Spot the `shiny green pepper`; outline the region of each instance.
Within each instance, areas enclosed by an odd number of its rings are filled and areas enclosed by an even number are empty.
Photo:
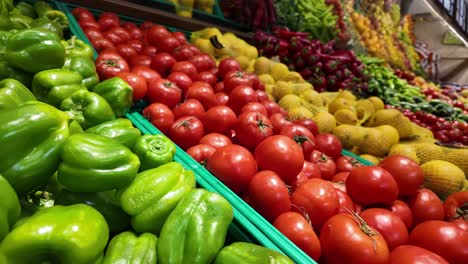
[[[21,213],[21,206],[17,195],[14,190],[8,182],[4,177],[0,175],[0,197],[1,201],[0,206],[0,242],[6,236],[11,228],[20,217]]]
[[[108,101],[117,117],[121,117],[125,115],[129,110],[132,104],[132,96],[133,90],[131,86],[125,81],[118,77],[114,77],[101,82],[95,86],[92,91],[102,96]]]
[[[133,149],[134,153],[140,158],[141,164],[140,171],[142,171],[154,168],[170,162],[172,161],[176,151],[176,146],[170,139],[163,135],[144,135],[139,138],[138,139]]]
[[[43,1],[37,1],[34,5],[34,9],[39,17],[45,18],[51,21],[53,21],[57,23],[62,29],[68,28],[69,24],[68,18],[67,17],[63,12],[56,10],[53,9],[47,2]]]
[[[154,234],[148,233],[144,233],[137,237],[133,232],[123,232],[112,239],[109,244],[102,264],[131,264],[135,263],[148,264],[157,264],[157,244],[158,238]]]
[[[5,79],[0,82],[0,111],[6,109],[15,108],[29,101],[36,101],[35,97],[24,85],[16,80],[12,79]]]
[[[91,89],[99,83],[99,78],[96,72],[95,64],[93,60],[85,56],[71,55],[67,55],[63,68],[81,74],[82,78],[81,84],[85,86],[89,89]]]
[[[92,47],[87,44],[83,41],[76,38],[76,36],[72,36],[68,41],[62,41],[63,46],[64,45],[66,52],[67,56],[73,56],[86,57],[93,60],[94,56]]]
[[[55,33],[61,39],[63,39],[63,30],[61,26],[61,25],[54,21],[44,17],[40,17],[33,20],[30,25],[33,28],[43,28]]]
[[[18,223],[15,227],[4,239],[0,245],[0,250],[5,256],[9,263],[21,264],[40,263],[65,263],[84,264],[95,263],[101,258],[109,237],[109,232],[107,224],[104,218],[100,213],[90,206],[82,204],[67,206],[55,206],[39,210],[38,212]]]
[[[120,118],[118,119],[106,122],[90,128],[86,130],[86,133],[90,133],[99,135],[114,139],[131,149],[135,146],[137,139],[141,137],[141,133],[139,129],[133,127],[132,123],[129,119]]]
[[[31,18],[35,18],[36,16],[36,14],[32,5],[28,3],[21,1],[17,3],[15,7],[9,14],[12,15],[21,15],[26,16]]]
[[[27,87],[31,87],[32,82],[32,78],[31,74],[25,72],[19,69],[13,67],[6,62],[1,60],[1,55],[0,58],[0,79],[8,79],[6,78],[14,79],[18,81]],[[1,36],[1,31],[0,34]]]
[[[132,217],[131,223],[136,232],[150,232],[155,234],[159,234],[163,225],[170,214],[182,198],[191,190],[195,187],[195,179],[193,171],[185,170],[180,163],[172,162],[150,170],[139,173],[134,181],[129,185],[118,192],[119,199],[123,210]]]
[[[128,148],[114,140],[109,138],[93,134],[83,133],[70,136],[63,145],[61,153],[61,162],[58,169],[58,180],[66,189],[76,192],[98,192],[107,191],[123,187],[132,182],[137,174],[140,164],[137,156],[131,152]]]
[[[264,247],[249,243],[243,242],[237,242],[225,247],[220,251],[215,260],[212,264],[235,264],[239,263],[250,264],[257,264],[261,263],[270,264],[294,264],[294,262],[286,256],[280,253],[270,249]]]
[[[223,247],[229,226],[233,218],[233,209],[227,200],[218,194],[202,189],[196,189],[189,192],[179,203],[169,216],[163,226],[160,236],[158,246],[158,262],[161,264],[181,264],[186,263],[197,264],[212,263],[218,253]]]
[[[69,70],[63,69],[52,69],[48,70],[42,71],[34,75],[32,85],[32,91],[36,96],[39,100],[54,106],[59,107],[62,101],[71,96],[75,92],[81,89],[86,89],[86,87],[81,84],[82,78],[80,74]]]
[[[31,28],[31,24],[33,23],[33,19],[27,16],[21,15],[22,14],[18,14],[14,15],[10,15],[10,17],[9,18],[12,23],[13,28],[19,30]]]

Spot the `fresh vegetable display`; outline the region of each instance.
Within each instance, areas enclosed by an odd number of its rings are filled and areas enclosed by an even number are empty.
[[[224,0],[219,2],[224,15],[224,16],[240,22],[254,29],[265,29],[276,22],[277,12],[278,12],[275,8],[273,0],[240,1],[228,0]]]

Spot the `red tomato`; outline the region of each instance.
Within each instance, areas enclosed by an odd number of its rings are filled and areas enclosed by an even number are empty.
[[[261,171],[254,175],[249,184],[249,189],[248,194],[255,209],[270,222],[274,221],[277,217],[286,212],[290,211],[291,207],[291,200],[290,200],[288,188],[278,175],[272,171],[265,170],[267,171]]]
[[[444,220],[444,207],[442,202],[438,196],[433,192],[428,189],[424,188],[419,190],[418,190],[416,194],[410,198],[408,204],[411,210],[413,217],[413,222],[415,226],[423,222],[433,220]]]
[[[122,22],[120,26],[125,29],[127,30],[130,29],[137,28],[139,27],[135,24],[131,22]]]
[[[318,134],[315,138],[315,148],[333,159],[337,159],[341,156],[342,146],[340,141],[335,135],[327,133],[320,133],[322,134]]]
[[[337,169],[337,172],[351,172],[355,167],[359,167],[363,165],[359,162],[359,161],[352,157],[348,156],[342,156],[335,160],[335,161]]]
[[[187,43],[183,44],[185,45],[191,49],[195,57],[196,56],[201,54],[201,52],[198,47],[192,44]],[[216,67],[216,63],[214,64],[215,66],[213,67]],[[211,56],[210,57],[211,59]]]
[[[114,77],[121,73],[125,72],[129,72],[129,67],[127,63],[118,53],[114,52],[106,52],[100,54],[97,58],[95,63],[96,65],[96,72],[98,73],[100,81]]]
[[[313,178],[300,185],[291,195],[291,201],[294,206],[298,206],[293,208],[303,208],[309,217],[315,230],[320,230],[322,226],[327,220],[338,212],[339,204],[339,199],[335,189],[329,182],[317,178]]]
[[[164,27],[159,25],[155,25],[146,30],[146,39],[148,42],[150,44],[157,47],[161,41],[162,42],[165,39],[171,37],[171,33]]]
[[[413,216],[411,211],[408,205],[404,202],[400,200],[395,200],[397,201],[394,201],[389,209],[390,210],[395,214],[399,216],[405,224],[408,230],[412,227],[413,223]]]
[[[83,18],[92,18],[94,21],[94,15],[88,10],[84,8],[78,7],[79,8],[74,8],[72,11],[73,16],[78,19]]]
[[[349,214],[339,214],[332,217],[324,224],[319,236],[322,249],[322,255],[327,264],[361,264],[365,263],[370,264],[386,264],[389,257],[389,251],[385,241],[381,235],[374,229],[358,219],[358,218]]]
[[[151,103],[156,102],[162,103],[166,105],[170,108],[174,108],[181,100],[182,92],[180,88],[174,83],[168,80],[160,78],[161,79],[156,79],[150,82],[148,87],[147,98]]]
[[[191,98],[199,100],[204,106],[206,110],[207,109],[211,108],[211,106],[215,105],[215,95],[211,86],[207,83],[196,81],[198,82],[193,82],[191,86],[189,88],[185,96],[186,96],[187,99]]]
[[[197,68],[198,72],[202,72],[207,71],[211,69],[216,67],[216,63],[213,58],[209,55],[205,53],[202,53],[202,54],[194,56],[195,57],[190,58],[190,62]]]
[[[344,183],[330,182],[334,188],[341,191],[346,193],[346,185]]]
[[[409,239],[409,244],[421,247],[433,252],[446,260],[452,264],[464,264],[468,259],[468,233],[456,225],[455,224],[443,221],[427,221],[420,224],[415,227],[410,234]]]
[[[401,245],[405,245],[408,241],[408,231],[405,224],[400,217],[388,210],[379,208],[371,208],[363,211],[360,215],[363,220],[370,226],[377,230],[381,234],[385,240],[390,251],[391,250]]]
[[[229,72],[225,78],[223,82],[224,84],[224,91],[229,94],[237,87],[241,85],[252,87],[252,80],[245,75],[242,71],[235,71],[233,72]]]
[[[97,38],[104,38],[102,34],[99,30],[100,29],[89,28],[87,29],[83,29],[84,32],[88,39],[91,41]]]
[[[354,211],[354,209],[355,207],[353,202],[349,196],[342,188],[345,187],[343,184],[338,184],[342,186],[333,185],[338,196],[338,197],[339,202],[338,213],[349,213],[350,211]]]
[[[259,102],[268,101],[269,99],[269,98],[266,92],[261,90],[256,90],[257,98]]]
[[[161,78],[159,74],[159,73],[148,67],[142,66],[141,65],[139,66],[132,67],[132,72],[144,78],[147,82],[148,83],[155,79],[157,79]]]
[[[100,52],[104,50],[109,49],[115,48],[113,43],[106,39],[102,37],[96,37],[96,38],[91,40],[91,41],[92,46],[97,50],[95,51]]]
[[[124,73],[120,73],[118,76],[128,83],[132,88],[133,90],[133,101],[135,102],[140,100],[144,98],[146,94],[148,89],[146,80],[142,77],[135,73],[126,72]]]
[[[204,124],[206,132],[213,132],[225,134],[226,133],[235,127],[237,122],[237,118],[235,114],[229,107],[225,106],[215,106],[207,111],[203,119]]]
[[[249,103],[253,102],[257,102],[256,94],[254,90],[249,86],[243,85],[239,85],[241,86],[237,86],[229,95],[228,107],[229,106],[236,113],[240,113],[241,110],[243,106]]]
[[[180,43],[183,45],[187,44],[187,40],[184,33],[180,32],[173,32],[172,35],[172,37],[176,38],[179,42]]]
[[[143,111],[143,116],[147,119],[156,127],[162,132],[166,135],[168,133],[169,129],[174,121],[174,115],[172,111],[166,105],[159,103],[154,103],[146,107]]]
[[[176,119],[178,119],[182,117],[190,116],[194,116],[200,119],[202,119],[205,112],[203,105],[197,100],[193,99],[189,99],[187,100],[181,104],[177,105],[173,110]]]
[[[171,126],[169,132],[169,137],[179,146],[183,149],[186,150],[193,146],[197,145],[200,140],[204,134],[204,130],[202,122],[197,118],[193,116],[189,116],[187,117],[183,117],[176,120]]]
[[[180,46],[171,51],[172,56],[178,61],[184,61],[188,60],[194,56],[193,52],[189,46],[183,45],[184,46]]]
[[[308,119],[305,119],[301,120],[297,120],[293,122],[293,123],[301,125],[307,128],[316,136],[319,134],[319,130],[317,125],[315,121]]]
[[[206,135],[200,140],[200,144],[204,144],[209,145],[215,148],[215,149],[219,149],[232,144],[231,140],[226,136],[222,134],[216,133],[211,133]]]
[[[142,50],[142,54],[150,56],[152,58],[156,56],[157,54],[157,48],[154,46],[144,46]],[[175,59],[174,62],[175,64]],[[172,68],[172,65],[171,66]]]
[[[126,43],[128,44],[134,48],[140,55],[145,55],[149,56],[150,55],[144,54],[140,54],[142,53],[144,44],[143,43],[141,40],[137,40],[133,39],[134,40],[130,40]]]
[[[249,79],[250,79],[252,84],[251,85],[254,90],[258,90],[260,87],[260,82],[257,76],[257,75],[250,73],[246,73],[245,76]],[[263,90],[264,92],[264,89]]]
[[[129,58],[129,61],[131,68],[138,66],[150,67],[151,63],[151,59],[149,56],[145,55],[134,55]]]
[[[398,186],[391,174],[382,168],[377,166],[363,166],[361,167],[357,167],[351,171],[349,176],[346,181],[347,192],[353,200],[354,202],[364,206],[382,204],[390,205],[397,199],[398,193]]]
[[[228,103],[229,97],[228,95],[222,92],[217,92],[215,95],[216,106],[217,105],[226,105]]]
[[[124,28],[118,27],[112,27],[112,28],[108,30],[103,33],[105,37],[106,38],[111,41],[114,45],[116,45],[127,42],[129,39],[130,41],[130,35]]]
[[[247,189],[251,180],[257,172],[257,164],[251,153],[248,150],[241,146],[232,144],[217,150],[208,161],[207,169],[236,193],[239,193]]]
[[[206,71],[199,73],[199,75],[198,76],[200,81],[209,83],[209,84],[213,86],[216,85],[217,81],[217,79],[216,75],[211,72],[207,71]]]
[[[236,128],[236,134],[238,139],[241,144],[248,149],[253,149],[261,142],[265,139],[273,134],[272,129],[272,125],[270,121],[266,116],[259,112],[245,112],[239,116]]]
[[[81,18],[83,19],[79,19],[78,23],[81,28],[86,31],[87,30],[95,30],[101,32],[101,28],[100,24],[99,24],[93,19],[85,18]]]
[[[240,71],[241,69],[241,67],[238,61],[232,58],[226,58],[221,61],[218,66],[219,76],[220,76],[222,80],[226,74],[231,71]]]
[[[273,225],[284,235],[288,238],[308,255],[316,261],[320,260],[321,253],[321,249],[320,242],[316,234],[308,221],[301,214],[294,212],[287,212],[282,214],[274,221]]]
[[[389,256],[389,260],[388,264],[445,264],[449,264],[448,262],[438,255],[432,252],[420,247],[409,245],[404,245],[396,248],[392,251]]]
[[[119,27],[120,23],[120,19],[118,15],[113,13],[105,12],[99,16],[98,22],[100,26],[102,31],[105,31],[111,28],[115,27]]]
[[[304,163],[302,171],[298,174],[294,183],[294,184],[291,185],[294,186],[294,189],[298,188],[301,185],[310,179],[315,178],[321,178],[321,173],[319,168],[315,163],[307,162],[309,161],[304,161]]]
[[[261,104],[257,102],[253,102],[245,105],[241,110],[241,114],[247,112],[258,112],[266,116],[268,116],[268,114],[264,106]]]
[[[157,44],[158,51],[163,52],[171,53],[172,51],[181,45],[177,39],[173,37],[169,37],[164,39]]]
[[[284,127],[294,124],[286,118],[283,114],[279,113],[275,113],[271,115],[270,116],[269,118],[272,123],[273,127],[273,133],[275,134],[279,134]]]
[[[177,72],[173,71],[167,78],[169,80],[177,84],[178,87],[182,89],[183,94],[186,94],[188,90],[192,84],[192,79],[186,74],[181,72]]]
[[[452,221],[449,221],[452,223],[456,225],[462,229],[466,231],[468,231],[468,220],[466,220],[462,218],[458,218]]]
[[[390,172],[395,179],[398,185],[399,191],[399,196],[410,196],[415,194],[419,190],[423,183],[424,179],[424,173],[418,164],[412,160],[406,157],[399,155],[393,155],[386,158],[380,162],[379,166]]]
[[[332,181],[334,182],[341,183],[345,183],[347,179],[348,178],[350,173],[345,171],[346,172],[340,172],[334,175],[336,176],[333,176]]]
[[[170,54],[166,53],[159,53],[152,58],[151,67],[153,69],[157,71],[160,75],[164,77],[168,75],[176,61]]]
[[[287,184],[289,184],[295,181],[296,177],[302,170],[304,162],[304,158],[302,150],[291,138],[280,135],[276,135],[267,138],[260,143],[255,150],[255,157],[260,169],[263,170],[271,170],[278,174]]]
[[[116,46],[117,51],[123,58],[127,60],[131,58],[132,56],[136,56],[137,54],[137,52],[131,45],[123,43]]]
[[[171,71],[174,72],[181,72],[187,74],[193,81],[197,81],[199,77],[198,76],[198,72],[194,65],[191,63],[187,61],[179,61],[181,62],[176,62],[172,67]]]
[[[315,139],[312,133],[306,128],[300,125],[292,124],[287,126],[286,126],[281,129],[280,134],[283,135],[287,136],[291,138],[302,148],[304,156],[305,157],[309,156],[312,152],[314,148],[315,144]]]
[[[266,109],[268,113],[268,116],[270,116],[276,113],[280,113],[281,111],[281,107],[276,103],[272,101],[263,101],[261,102]]]
[[[144,34],[142,30],[137,27],[135,27],[133,28],[127,29],[128,32],[130,36],[130,39],[135,40],[143,40],[144,38]]]
[[[333,160],[323,153],[319,151],[315,150],[312,150],[310,157],[311,155],[310,161],[313,163],[317,164],[321,172],[321,178],[329,181],[333,178],[336,173],[336,166]]]
[[[216,83],[216,84],[214,88],[214,91],[217,92],[224,92],[224,84],[223,82],[220,82]]]
[[[189,155],[195,160],[202,165],[205,166],[209,158],[213,155],[216,150],[216,149],[211,146],[203,144],[199,144],[189,148],[186,152]]]
[[[156,25],[153,22],[149,21],[144,21],[140,26],[141,29],[143,30],[147,30]]]
[[[452,220],[458,218],[463,218],[464,220],[468,220],[468,191],[463,191],[461,192],[457,192],[453,193],[449,196],[447,198],[444,202],[444,204],[445,218],[448,220]]]

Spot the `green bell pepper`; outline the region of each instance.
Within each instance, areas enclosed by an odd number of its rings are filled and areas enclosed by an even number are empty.
[[[95,86],[92,91],[104,97],[108,101],[117,117],[121,117],[125,115],[129,110],[132,104],[132,96],[133,90],[131,86],[125,81],[118,77],[113,77],[102,82]]]
[[[79,133],[84,133],[84,131],[81,126],[77,121],[73,120],[72,121],[69,125],[70,135],[71,135]]]
[[[34,9],[39,17],[47,18],[48,20],[56,22],[63,29],[68,28],[69,22],[67,17],[63,12],[56,10],[53,9],[47,2],[43,1],[39,1],[34,4]]]
[[[202,189],[194,189],[184,197],[169,216],[161,231],[158,246],[158,262],[161,264],[176,264],[189,263],[193,264],[204,263],[211,263],[215,258],[218,253],[223,247],[229,226],[233,218],[233,209],[227,200],[218,194]]]
[[[1,201],[0,206],[0,242],[6,236],[11,228],[20,217],[21,213],[21,206],[17,195],[14,190],[5,178],[0,175],[0,197]]]
[[[0,59],[3,59],[4,54],[6,50],[6,45],[8,38],[13,34],[8,31],[0,31]],[[1,20],[1,16],[0,18]]]
[[[157,246],[158,238],[154,234],[148,233],[144,233],[137,237],[134,233],[126,231],[116,236],[109,243],[103,262],[103,264],[114,264],[118,263],[123,264],[130,264],[132,263],[157,264]]]
[[[115,120],[109,121],[96,126],[90,128],[86,130],[86,133],[90,133],[99,135],[114,139],[131,149],[133,149],[138,138],[141,137],[141,133],[139,129],[133,127],[132,123],[129,119],[120,118]]]
[[[158,235],[160,232],[169,215],[175,208],[181,199],[195,187],[195,178],[193,172],[189,170],[185,170],[180,163],[172,162],[150,170],[139,173],[134,181],[129,185],[118,192],[119,199],[123,210],[132,217],[131,222],[133,229],[139,233],[146,232],[150,232]]]
[[[141,164],[140,171],[143,171],[157,167],[172,161],[176,151],[176,146],[170,139],[163,135],[144,135],[138,138],[133,150],[135,154],[140,158]]]
[[[76,38],[76,36],[72,36],[68,41],[63,40],[62,43],[64,45],[66,52],[67,56],[71,57],[72,56],[87,57],[92,60],[94,60],[94,56],[92,47],[87,44],[83,41]]]
[[[9,17],[2,15],[0,15],[0,30],[3,31],[7,31],[13,28],[13,24]]]
[[[32,85],[32,91],[36,96],[39,100],[54,106],[59,107],[62,101],[71,96],[75,92],[81,89],[86,89],[86,87],[81,84],[82,78],[80,74],[73,71],[68,70],[64,69],[51,69],[49,70],[42,71],[34,75]]]
[[[74,192],[98,192],[107,191],[123,187],[133,181],[137,174],[140,164],[137,156],[131,152],[128,148],[114,140],[109,138],[93,134],[83,133],[70,136],[65,142],[62,148],[61,157],[61,162],[58,169],[58,181],[67,189]]]
[[[1,60],[1,55],[0,57],[0,79],[5,79],[9,78],[14,79],[18,81],[27,87],[31,87],[32,80],[32,76],[30,74],[18,69],[13,67],[6,62]]]
[[[0,15],[8,16],[9,12],[14,8],[13,0],[0,0]]]
[[[60,109],[67,112],[70,116],[80,124],[83,129],[86,129],[95,125],[115,119],[115,116],[110,105],[104,98],[99,95],[95,93],[90,92],[84,89],[80,89],[61,102]]]
[[[31,28],[31,24],[33,23],[33,19],[27,16],[26,16],[18,14],[16,15],[10,15],[10,17],[9,18],[12,23],[13,28],[19,30]]]
[[[249,243],[243,242],[237,242],[225,247],[220,251],[215,260],[212,264],[238,264],[236,263],[253,264],[263,263],[270,264],[295,264],[292,260],[280,253],[270,249],[264,247]]]
[[[64,64],[63,69],[67,69],[79,73],[82,77],[83,80],[80,82],[89,89],[91,89],[99,83],[99,78],[96,72],[94,61],[88,57],[82,56],[72,55],[74,56],[67,56]]]
[[[60,68],[63,66],[65,59],[65,49],[61,43],[59,37],[54,33],[46,29],[38,28],[30,29],[21,30],[11,36],[6,43],[6,49],[5,58],[8,63],[27,72],[34,73],[49,69]]]
[[[9,14],[12,15],[21,15],[26,16],[31,18],[35,18],[36,16],[36,14],[32,5],[28,3],[21,1],[17,3],[15,7]]]
[[[44,17],[41,17],[34,19],[31,24],[31,27],[34,28],[43,28],[49,30],[54,33],[57,34],[60,39],[63,39],[63,30],[60,24],[54,21],[48,19]]]
[[[82,204],[67,206],[55,206],[43,209],[16,225],[14,229],[8,234],[0,245],[0,249],[10,263],[20,264],[33,263],[64,263],[85,264],[92,263],[102,258],[103,252],[109,237],[109,232],[107,224],[104,218],[100,213],[90,206]]]
[[[130,218],[120,207],[115,198],[115,191],[100,192],[94,193],[73,192],[63,189],[57,194],[54,193],[54,197],[55,204],[62,205],[85,204],[90,205],[102,214],[106,220],[109,227],[109,231],[112,233],[120,232],[126,230],[130,225]]]
[[[23,104],[28,101],[36,101],[36,99],[32,93],[21,83],[16,80],[12,79],[5,79],[0,82],[0,111],[6,109],[15,108]]]
[[[69,120],[68,116],[64,113],[49,105],[37,101],[35,102],[28,102],[16,108],[8,109],[0,111],[0,139],[2,150],[0,153],[0,172],[10,183],[19,195],[26,194],[40,186],[47,183],[48,178],[57,170],[59,163],[61,145],[69,135],[69,130],[68,126]]]

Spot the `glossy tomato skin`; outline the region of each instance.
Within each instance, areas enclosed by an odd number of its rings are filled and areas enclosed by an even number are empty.
[[[350,172],[356,167],[362,166],[362,165],[359,161],[352,157],[348,156],[342,156],[335,160],[335,163],[337,168],[337,172]]]
[[[148,87],[147,98],[151,103],[156,102],[166,104],[169,108],[173,108],[179,103],[181,99],[182,93],[181,89],[174,83],[166,79],[156,79],[150,82]]]
[[[347,179],[346,184],[347,191],[354,202],[364,206],[376,205],[380,204],[389,205],[398,198],[398,186],[391,174],[382,168],[377,166],[361,166],[353,169]]]
[[[311,156],[310,161],[313,163],[317,164],[321,172],[321,175],[322,179],[330,181],[334,176],[336,173],[336,166],[334,162],[331,158],[317,150],[313,150],[310,155]]]
[[[219,74],[219,76],[223,79],[226,74],[231,71],[239,71],[242,69],[238,61],[237,63],[237,60],[230,58],[226,58],[221,61],[218,66]]]
[[[96,65],[96,72],[98,73],[100,81],[115,77],[121,73],[130,71],[129,66],[125,60],[116,52],[108,51],[110,52],[104,52],[100,54],[97,58],[95,63]]]
[[[171,71],[174,72],[181,72],[186,74],[190,77],[192,81],[197,81],[199,77],[198,76],[198,71],[194,65],[191,62],[187,61],[178,61],[180,62],[176,62],[172,67]]]
[[[211,72],[207,71],[203,71],[205,72],[200,72],[198,76],[200,81],[208,83],[212,86],[215,86],[217,82],[217,78],[215,74]]]
[[[423,183],[424,179],[424,173],[418,164],[412,160],[406,157],[399,155],[391,155],[380,162],[379,166],[385,169],[392,174],[398,185],[399,191],[399,196],[404,196],[404,197],[413,195],[419,190]]]
[[[183,94],[187,94],[186,93],[192,84],[192,80],[187,74],[180,72],[173,72],[166,78],[169,80],[177,84],[177,86],[181,89],[182,89]]]
[[[430,251],[420,247],[409,245],[402,245],[392,250],[389,256],[389,260],[388,264],[445,264],[449,264],[448,262],[438,255]]]
[[[291,138],[302,148],[304,156],[305,157],[309,156],[313,150],[315,146],[315,138],[313,134],[306,128],[303,126],[295,124],[291,124],[286,126],[281,129],[280,134],[280,135],[284,135],[289,137]]]
[[[335,135],[327,133],[320,133],[322,134],[318,134],[315,138],[315,148],[333,159],[337,159],[341,156],[342,146],[340,141]]]
[[[235,113],[227,106],[215,106],[207,111],[203,119],[204,124],[207,132],[214,132],[224,134],[235,127],[237,122],[237,118]]]
[[[198,72],[202,72],[207,71],[211,69],[216,67],[216,63],[211,56],[205,53],[199,55],[197,55],[191,58],[190,57],[190,62],[197,68]]]
[[[467,232],[456,225],[452,223],[443,221],[427,221],[418,225],[411,231],[409,239],[409,244],[421,247],[433,252],[446,260],[452,264],[464,264],[468,259],[468,232]]]
[[[142,40],[144,39],[144,35],[142,30],[137,27],[135,27],[133,28],[127,29],[128,32],[130,36],[131,41],[132,40]]]
[[[278,175],[272,171],[262,171],[255,174],[249,183],[248,194],[255,209],[270,222],[272,222],[280,215],[291,210],[291,201],[289,195],[288,188]]]
[[[452,223],[456,225],[462,229],[466,231],[468,231],[468,220],[466,220],[462,218],[458,218],[452,221],[449,221]]]
[[[120,73],[118,76],[128,83],[132,88],[133,92],[132,97],[133,95],[133,101],[135,102],[140,100],[144,98],[146,94],[148,89],[146,79],[134,73],[128,72],[124,72],[126,73]]]
[[[178,47],[182,46],[181,45],[177,39],[173,37],[169,37],[162,40],[162,41],[158,43],[157,47],[160,52],[165,52],[170,53],[175,49]]]
[[[215,103],[215,95],[213,89],[210,84],[202,82],[196,81],[198,82],[193,82],[192,84],[187,91],[185,95],[186,99],[190,99],[190,98],[198,100],[202,103],[206,110],[211,108]]]
[[[204,130],[202,122],[197,118],[193,116],[189,116],[187,117],[183,117],[176,120],[171,126],[169,132],[169,136],[177,145],[186,150],[193,146],[197,145],[204,134]]]
[[[124,59],[129,60],[131,57],[136,56],[138,55],[137,51],[130,45],[125,43],[123,43],[116,46],[117,51]]]
[[[219,149],[232,144],[232,141],[226,136],[222,134],[218,133],[211,133],[206,135],[200,140],[200,144],[204,144],[209,145],[215,148],[215,149]]]
[[[146,55],[134,55],[129,58],[129,62],[132,69],[132,71],[134,67],[139,66],[150,67],[151,63],[151,57],[150,57]]]
[[[342,186],[339,187],[335,185],[335,190],[337,194],[339,202],[338,211],[338,213],[349,213],[350,211],[354,211],[354,209],[355,207],[353,202],[349,196],[344,190],[340,189],[341,187]]]
[[[118,27],[113,27],[103,33],[104,37],[109,40],[115,45],[121,44],[127,42],[129,39],[130,41],[130,35],[124,28]]]
[[[207,169],[236,193],[239,193],[247,190],[250,182],[253,177],[257,172],[257,164],[251,153],[243,147],[238,145],[232,144],[217,150],[208,161]]]
[[[173,32],[172,35],[172,37],[176,38],[182,45],[186,45],[187,44],[187,40],[184,33],[180,32]]]
[[[301,125],[305,127],[315,135],[313,136],[317,136],[319,133],[318,124],[317,126],[316,122],[310,119],[304,119],[300,120],[297,120],[293,122],[293,123]]]
[[[217,106],[222,105],[227,105],[229,98],[230,97],[226,94],[222,92],[218,92],[215,94],[215,98],[216,104]]]
[[[78,19],[83,18],[89,18],[94,20],[94,17],[92,13],[88,10],[84,8],[75,8],[72,10],[72,14]]]
[[[157,54],[157,48],[155,46],[147,45],[145,46],[144,46],[142,50],[142,54],[149,56],[152,58],[156,56]]]
[[[172,111],[166,105],[159,103],[155,103],[151,104],[143,110],[143,116],[147,119],[156,127],[162,132],[166,135],[169,131],[169,127],[170,128],[174,121],[174,115]]]
[[[238,139],[241,144],[248,149],[253,149],[261,142],[268,137],[273,135],[272,126],[271,122],[266,116],[259,112],[245,112],[238,117],[238,121],[236,127],[236,134]]]
[[[211,156],[213,155],[216,150],[216,149],[211,146],[203,144],[199,144],[191,147],[186,151],[188,155],[189,155],[196,161],[206,167],[206,163]]]
[[[157,71],[161,76],[166,77],[173,66],[176,62],[176,60],[168,53],[158,53],[153,58],[152,57],[151,68]]]
[[[258,101],[260,102],[267,101],[269,100],[268,96],[266,92],[261,90],[256,90],[257,96]]]
[[[243,72],[239,71],[235,71],[233,72],[229,72],[225,78],[223,82],[224,82],[224,89],[226,93],[230,94],[236,87],[240,85],[244,85],[252,87],[252,80],[246,76]]]
[[[270,116],[276,113],[281,113],[281,107],[276,103],[272,101],[261,101],[261,102],[266,109],[268,113],[269,117]],[[285,115],[283,114],[283,116],[287,116]]]
[[[438,196],[433,192],[428,189],[424,188],[419,190],[418,190],[416,194],[410,198],[408,204],[411,210],[413,217],[413,222],[415,226],[423,222],[431,220],[444,220],[444,207],[442,202]]]
[[[149,84],[152,80],[161,78],[159,74],[159,73],[148,67],[142,66],[135,66],[137,67],[132,67],[132,72],[142,77],[146,80],[147,84]]]
[[[317,236],[312,227],[304,217],[300,214],[296,212],[287,212],[282,214],[274,221],[273,225],[284,235],[288,238],[308,255],[316,261],[320,260],[321,253],[321,249],[320,242]]]
[[[411,210],[408,205],[404,202],[400,200],[395,200],[397,201],[394,201],[389,209],[393,213],[399,216],[405,224],[408,230],[410,230],[413,225],[413,216]]]
[[[465,220],[468,220],[468,191],[464,191],[460,192],[455,192],[448,196],[444,203],[445,219],[449,221],[453,219],[460,218],[465,218]],[[464,211],[464,214],[460,213]]]
[[[377,230],[381,234],[385,240],[390,251],[398,246],[407,244],[408,240],[408,231],[405,224],[400,217],[388,210],[379,208],[369,208],[360,213],[360,215],[365,222],[370,226]]]
[[[85,32],[86,35],[88,32],[88,30],[93,30],[97,31],[101,33],[101,28],[100,24],[97,23],[94,19],[86,18],[82,18],[78,20],[78,23],[80,26]],[[101,38],[103,35],[101,34]]]
[[[371,264],[386,264],[389,257],[389,251],[385,241],[381,235],[376,230],[371,227],[367,226],[367,232],[363,231],[361,223],[351,215],[342,213],[332,217],[324,224],[319,237],[322,248],[322,255],[327,264],[360,264],[364,263]],[[370,232],[374,235],[369,235]]]
[[[300,208],[302,207],[309,216],[310,219],[315,230],[321,230],[323,224],[331,217],[338,213],[339,205],[339,198],[334,187],[328,182],[321,179],[314,178],[307,181],[296,189],[291,195],[291,203]]]
[[[105,38],[103,37],[97,37],[91,40],[91,42],[92,46],[96,49],[97,52],[101,52],[102,51],[115,49],[115,48],[114,44]]]
[[[157,46],[162,40],[171,36],[171,33],[164,27],[159,25],[155,25],[146,30],[146,39],[150,45]]]
[[[281,130],[285,127],[294,124],[286,118],[283,114],[279,113],[275,113],[271,115],[270,114],[269,118],[272,123],[273,127],[273,133],[276,134],[280,134]]]
[[[85,34],[90,41],[92,41],[97,38],[103,38],[103,36],[99,29],[93,28],[88,28],[86,29],[81,26],[84,31]]]
[[[202,119],[205,112],[203,105],[197,100],[193,99],[189,99],[182,103],[183,104],[178,104],[173,110],[176,119],[187,116],[194,116],[200,119],[201,120]]]
[[[151,58],[152,57],[147,54],[142,54],[144,45],[142,41],[134,39],[127,42],[127,44],[128,44],[134,48],[138,53],[139,55],[143,55],[147,56]]]
[[[346,172],[346,171],[344,172],[340,172],[334,175],[332,179],[333,182],[344,183],[345,183],[347,179],[349,176],[350,172]]]
[[[104,12],[106,13],[102,13],[99,17],[98,22],[100,26],[102,31],[105,31],[113,27],[118,27],[120,24],[120,18],[116,14],[108,12]]]
[[[249,103],[253,102],[257,102],[257,96],[255,92],[250,86],[245,85],[241,85],[234,88],[234,89],[231,93],[227,93],[229,94],[229,98],[228,105],[234,112],[238,114],[241,111],[242,107]]]
[[[255,149],[255,158],[258,163],[259,168],[262,170],[271,170],[278,174],[288,185],[294,182],[297,176],[302,170],[304,162],[304,158],[302,150],[291,138],[280,135],[274,135],[263,140]]]
[[[188,60],[194,56],[193,51],[187,46],[183,45],[176,48],[171,52],[172,56],[178,61],[183,61]]]
[[[306,182],[310,179],[315,178],[321,178],[321,173],[319,168],[315,163],[307,162],[309,161],[304,161],[304,163],[302,171],[297,175],[296,179],[292,185],[296,189],[301,185]]]
[[[241,114],[247,112],[259,112],[265,116],[268,116],[268,114],[264,106],[261,104],[257,102],[253,102],[245,105],[241,110]]]

